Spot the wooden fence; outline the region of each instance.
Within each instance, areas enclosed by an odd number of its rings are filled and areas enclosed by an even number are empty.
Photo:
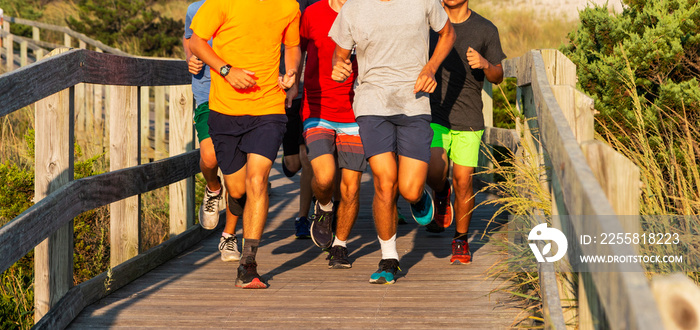
[[[5,54],[5,62],[6,72],[20,68],[39,60],[50,50],[64,47],[86,49],[118,55],[129,56],[126,52],[106,45],[68,28],[24,19],[6,16],[0,34],[4,50],[0,48],[0,53]],[[108,129],[110,125],[108,113],[110,97],[110,90],[103,85],[80,83],[74,87],[74,128],[78,142],[93,152],[108,149],[109,134]],[[165,158],[167,154],[168,134],[168,114],[166,110],[169,103],[169,91],[163,86],[139,86],[139,100],[141,108],[151,110],[141,112],[141,157],[151,161]],[[32,39],[10,34],[10,28],[12,24],[32,27]],[[43,40],[47,32],[63,36],[63,44],[58,44]],[[20,48],[20,56],[15,55],[16,48]]]
[[[191,77],[184,61],[127,57],[84,50],[62,50],[43,60],[0,76],[0,117],[36,102],[36,188],[35,200],[36,204],[0,229],[0,272],[6,269],[35,247],[35,321],[43,320],[38,327],[65,327],[82,308],[144,273],[183,250],[207,233],[194,224],[194,176],[199,170],[191,117],[192,111]],[[73,181],[73,141],[75,105],[72,101],[76,86],[81,83],[108,85],[109,141],[110,173]],[[72,219],[80,213],[110,204],[111,271],[72,288],[73,242]],[[171,126],[169,152],[173,157],[147,164],[141,164],[140,148],[140,107],[138,86],[168,86],[171,97],[169,112]],[[170,233],[175,237],[143,254],[139,254],[139,194],[170,185]],[[50,311],[51,317],[41,318]]]

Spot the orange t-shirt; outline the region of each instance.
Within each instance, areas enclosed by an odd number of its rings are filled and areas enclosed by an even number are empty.
[[[278,84],[281,44],[291,47],[297,46],[300,42],[299,31],[299,21],[300,15],[298,2],[291,0],[207,0],[199,9],[191,24],[191,28],[195,34],[205,40],[214,39],[212,47],[216,54],[233,67],[255,72],[256,86],[248,89],[234,89],[219,73],[219,68],[211,68],[211,85],[209,101],[209,108],[220,113],[233,116],[250,115],[256,116],[274,114],[285,114],[285,93]]]

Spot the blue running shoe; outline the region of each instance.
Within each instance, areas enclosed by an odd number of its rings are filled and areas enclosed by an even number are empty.
[[[394,284],[396,277],[396,273],[400,270],[399,265],[399,261],[395,259],[382,259],[379,263],[379,267],[377,271],[371,275],[369,282],[372,284]]]
[[[300,217],[295,220],[295,235],[297,239],[307,239],[311,238],[310,228],[310,224],[307,218],[305,217]]]
[[[410,204],[411,212],[412,216],[419,225],[424,226],[428,224],[433,220],[434,208],[433,200],[429,193],[424,188],[421,198],[418,202],[414,204]]]

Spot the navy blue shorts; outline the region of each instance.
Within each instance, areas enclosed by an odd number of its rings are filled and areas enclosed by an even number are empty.
[[[373,156],[388,152],[393,152],[398,155],[415,159],[428,163],[430,159],[430,145],[432,141],[433,132],[430,126],[431,116],[429,115],[408,116],[404,115],[395,115],[391,116],[361,116],[356,119],[359,126],[359,132],[364,148],[366,160]]]
[[[274,162],[281,144],[287,120],[286,115],[241,116],[231,116],[222,114],[212,110],[208,119],[209,130],[215,150],[217,161],[223,174],[227,175],[232,174],[243,168],[247,160],[247,154],[251,153],[258,154],[267,158]]]

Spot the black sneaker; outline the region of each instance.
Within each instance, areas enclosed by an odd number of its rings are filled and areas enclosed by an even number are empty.
[[[268,286],[261,278],[257,271],[257,263],[253,262],[241,265],[238,268],[238,275],[235,284],[236,287],[240,287],[246,289],[266,289]]]
[[[399,261],[395,259],[382,259],[379,263],[378,270],[371,275],[369,282],[373,284],[394,284],[396,277],[396,273],[400,270],[399,265]]]
[[[348,252],[346,247],[338,246],[333,246],[330,250],[328,257],[325,259],[329,260],[329,269],[347,269],[352,267],[352,266],[348,259]]]
[[[301,217],[296,220],[295,221],[295,235],[297,239],[306,239],[311,238],[310,229],[310,224],[307,218],[308,217]]]
[[[311,222],[311,237],[314,244],[323,249],[327,249],[330,248],[334,238],[334,234],[332,228],[334,213],[323,211],[317,205],[315,214],[308,218]]]

